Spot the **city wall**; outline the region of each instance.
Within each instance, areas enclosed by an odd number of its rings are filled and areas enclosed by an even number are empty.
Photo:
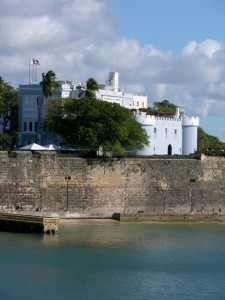
[[[225,214],[225,157],[207,157],[203,160],[193,159],[113,159],[58,158],[54,152],[20,152],[0,152],[0,211],[9,211],[20,210],[62,212],[66,211],[77,213],[112,215],[113,213],[128,214],[188,214],[192,213],[215,214]]]

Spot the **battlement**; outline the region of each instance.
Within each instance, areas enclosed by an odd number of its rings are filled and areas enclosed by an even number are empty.
[[[134,119],[139,123],[143,125],[149,125],[154,126],[157,120],[158,121],[166,121],[175,122],[173,121],[181,122],[181,118],[180,117],[172,116],[161,116],[149,115],[148,113],[140,111],[134,111],[133,116]]]
[[[147,112],[135,111],[133,114],[133,119],[137,121],[139,123],[143,125],[147,125],[154,126],[155,124],[155,116],[147,114],[145,113]]]
[[[156,120],[169,121],[173,122],[176,121],[180,122],[182,120],[180,118],[174,117],[170,117],[156,116],[155,118]]]
[[[182,119],[182,126],[197,126],[198,128],[199,124],[199,118],[197,117],[193,117],[183,116]]]

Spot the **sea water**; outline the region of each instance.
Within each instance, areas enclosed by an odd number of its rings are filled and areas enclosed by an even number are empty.
[[[91,224],[78,222],[74,224],[61,224],[59,232],[54,235],[7,233],[0,231],[0,300],[17,300],[60,299],[65,300],[76,299],[89,300],[104,299],[108,300],[135,299],[191,299],[195,300],[208,299],[225,299],[225,224],[172,224],[140,223],[136,224],[108,223],[102,222]]]

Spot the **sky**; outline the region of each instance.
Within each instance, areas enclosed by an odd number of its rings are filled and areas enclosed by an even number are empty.
[[[0,0],[0,75],[3,80],[16,88],[21,84],[27,84],[29,80],[29,59],[38,59],[41,65],[37,67],[37,82],[40,82],[42,73],[51,70],[55,72],[58,80],[71,80],[85,82],[91,77],[95,78],[98,83],[104,84],[108,77],[108,73],[112,71],[120,72],[120,87],[125,92],[148,96],[148,106],[152,107],[154,102],[167,100],[183,108],[187,115],[200,117],[200,126],[209,134],[216,136],[225,142],[225,0]]]

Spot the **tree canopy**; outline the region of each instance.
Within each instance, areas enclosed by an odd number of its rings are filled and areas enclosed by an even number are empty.
[[[140,108],[141,111],[145,111],[152,115],[161,116],[161,115],[166,116],[172,116],[175,114],[177,106],[169,101],[170,100],[164,100],[162,101],[157,101],[153,103],[153,107],[144,108]]]
[[[225,143],[221,141],[220,141],[218,137],[207,134],[200,126],[198,129],[198,151],[199,153],[203,153],[207,155],[225,155]]]
[[[0,124],[2,128],[2,132],[0,134],[0,150],[13,150],[16,143],[16,133],[18,129],[18,92],[13,87],[8,84],[4,82],[4,81],[0,76]]]
[[[8,134],[10,133],[0,133],[0,151],[4,150],[5,151],[15,150],[16,140],[16,132],[11,132],[13,133]]]
[[[156,113],[161,114],[168,114],[168,113],[172,115],[174,115],[176,111],[176,105],[167,100],[164,100],[160,102],[154,102],[153,105],[153,109]]]
[[[46,129],[60,135],[72,146],[87,149],[94,153],[102,149],[103,153],[110,152],[116,152],[124,155],[126,149],[141,149],[148,144],[148,138],[146,133],[138,123],[131,118],[131,112],[127,109],[116,104],[94,99],[89,97],[85,97],[81,99],[63,99],[51,100],[50,109],[47,115],[46,122]]]
[[[10,130],[17,130],[18,110],[18,92],[13,87],[8,84],[4,82],[0,76],[0,121],[2,126],[3,132],[4,133],[6,132],[7,126],[8,128],[10,123]]]

